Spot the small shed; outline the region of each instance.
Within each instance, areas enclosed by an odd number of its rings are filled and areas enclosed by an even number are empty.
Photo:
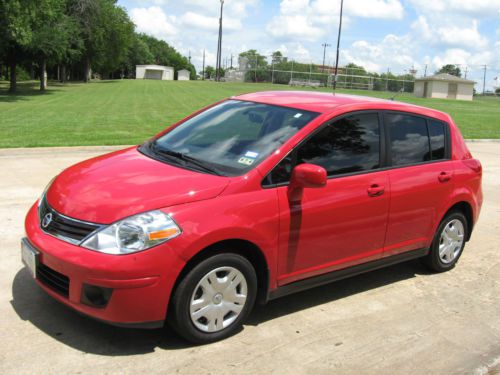
[[[177,78],[179,81],[186,80],[190,80],[190,71],[185,69],[184,69],[177,71]]]
[[[442,73],[434,75],[415,79],[415,85],[414,92],[416,97],[431,98],[455,99],[462,100],[473,100],[474,81],[461,78],[445,73]]]
[[[145,79],[168,80],[174,80],[174,68],[165,66],[155,65],[136,65],[136,79]]]

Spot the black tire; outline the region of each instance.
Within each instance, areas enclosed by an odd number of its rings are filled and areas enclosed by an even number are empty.
[[[435,235],[428,255],[422,259],[423,264],[432,271],[437,272],[444,272],[453,269],[461,256],[466,242],[465,239],[468,232],[468,223],[466,218],[462,212],[458,211],[452,211],[446,215],[439,225]],[[461,246],[457,254],[453,260],[447,263],[442,260],[439,253],[439,248],[441,240],[441,235],[446,226],[453,220],[458,220],[462,223],[464,230],[464,238]]]
[[[240,330],[244,321],[252,309],[255,302],[257,291],[257,279],[255,270],[251,263],[244,257],[233,253],[223,253],[211,257],[199,263],[191,270],[187,273],[178,285],[173,294],[168,321],[171,327],[182,337],[192,343],[199,344],[204,344],[224,339],[234,334]],[[191,299],[195,290],[199,288],[198,283],[209,273],[221,267],[231,267],[236,269],[244,276],[247,288],[246,299],[243,308],[235,320],[226,327],[219,331],[215,332],[205,332],[195,326],[190,313]]]

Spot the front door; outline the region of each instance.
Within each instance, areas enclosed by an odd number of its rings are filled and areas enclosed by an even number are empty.
[[[362,112],[347,116],[326,125],[299,146],[280,164],[289,163],[288,172],[293,165],[304,163],[320,165],[326,169],[329,177],[326,187],[314,189],[304,189],[302,201],[292,204],[288,199],[288,186],[277,187],[280,212],[279,255],[278,268],[278,284],[282,285],[298,280],[379,258],[382,254],[386,229],[389,206],[389,187],[388,172],[380,170],[381,164],[381,128],[377,112]],[[288,166],[278,165],[276,169],[281,174]]]

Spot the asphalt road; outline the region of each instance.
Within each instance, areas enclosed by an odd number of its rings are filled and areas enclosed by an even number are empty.
[[[358,374],[369,373],[423,374],[500,373],[500,143],[470,143],[470,150],[483,162],[485,199],[480,221],[457,267],[449,273],[431,275],[416,261],[391,267],[273,301],[266,306],[257,308],[240,334],[222,342],[198,347],[189,346],[167,329],[150,331],[116,328],[83,317],[54,301],[35,285],[20,260],[19,240],[23,235],[24,214],[52,177],[68,165],[112,149],[108,148],[0,149],[0,250],[2,257],[0,264],[0,374],[43,373],[190,373],[203,374],[238,373],[251,374],[266,373],[291,374],[302,373],[329,374],[333,372]]]

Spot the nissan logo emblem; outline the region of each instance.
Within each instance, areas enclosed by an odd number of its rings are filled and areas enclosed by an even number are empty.
[[[53,216],[52,218],[52,213],[48,213],[43,217],[42,222],[42,226],[43,228],[47,228],[50,224],[52,222]]]

